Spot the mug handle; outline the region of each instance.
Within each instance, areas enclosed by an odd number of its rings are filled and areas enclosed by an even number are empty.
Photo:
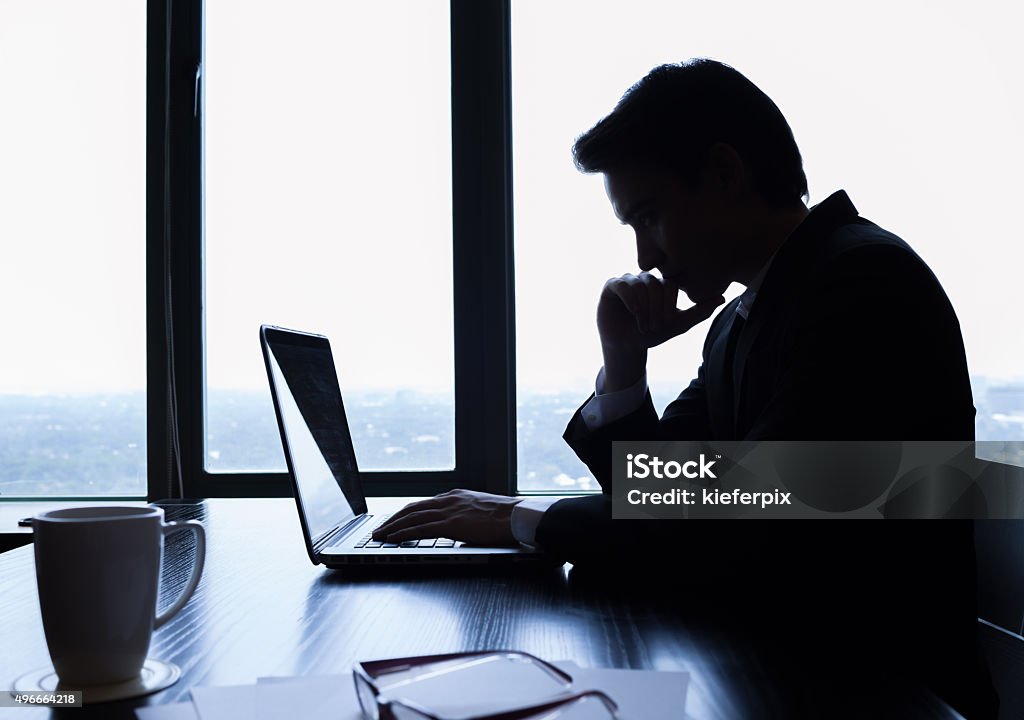
[[[205,533],[204,528],[200,522],[193,520],[188,521],[163,523],[162,530],[165,536],[173,532],[184,530],[193,531],[196,537],[196,557],[190,578],[184,590],[174,603],[162,613],[158,614],[155,619],[154,629],[159,628],[176,615],[187,602],[193,593],[200,579],[204,565],[205,555]]]

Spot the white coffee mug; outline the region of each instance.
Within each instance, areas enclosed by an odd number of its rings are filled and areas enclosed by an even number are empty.
[[[51,659],[63,687],[74,688],[123,682],[137,677],[146,659],[153,631],[171,619],[188,601],[200,579],[205,558],[205,535],[203,526],[197,521],[163,523],[164,513],[160,507],[78,507],[42,513],[32,518],[37,582],[44,630]],[[188,582],[180,597],[163,612],[156,616],[156,609],[164,535],[180,530],[192,530],[197,540],[195,562]]]

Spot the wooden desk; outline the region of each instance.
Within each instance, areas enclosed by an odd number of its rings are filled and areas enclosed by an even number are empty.
[[[183,674],[176,685],[146,698],[77,710],[9,709],[10,717],[133,718],[136,706],[187,700],[193,686],[253,683],[258,676],[350,673],[354,660],[491,648],[519,648],[549,660],[570,659],[584,666],[676,670],[692,673],[685,712],[691,718],[789,717],[773,679],[773,668],[705,608],[668,608],[655,597],[644,599],[576,584],[567,567],[529,573],[431,571],[410,576],[352,575],[312,566],[306,555],[293,501],[273,499],[211,500],[198,505],[166,506],[168,519],[199,519],[206,526],[208,538],[206,569],[196,593],[182,612],[154,635],[150,655],[179,664]],[[38,605],[31,545],[0,555],[0,687],[9,688],[22,673],[49,663]],[[163,597],[175,594],[188,574],[193,541],[187,532],[170,538],[165,557]],[[951,717],[936,700],[925,699],[929,717]]]

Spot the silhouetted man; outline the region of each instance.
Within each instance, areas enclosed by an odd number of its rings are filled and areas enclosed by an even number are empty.
[[[830,635],[836,655],[845,654],[851,668],[880,668],[864,677],[925,682],[970,718],[992,716],[995,700],[977,652],[972,528],[968,521],[879,522],[623,522],[610,519],[611,445],[614,440],[973,440],[975,415],[962,339],[956,315],[934,274],[904,241],[860,216],[843,190],[808,210],[803,201],[808,193],[801,157],[789,126],[774,103],[736,70],[711,60],[657,67],[626,93],[613,112],[575,142],[574,156],[580,171],[603,173],[608,197],[619,220],[635,229],[639,273],[608,280],[598,302],[597,321],[604,361],[593,394],[575,414],[563,436],[601,484],[606,494],[554,502],[518,499],[459,490],[407,507],[377,532],[391,542],[442,535],[479,543],[521,543],[537,546],[581,566],[612,567],[615,560],[632,561],[662,539],[687,550],[689,572],[744,587],[749,608],[765,610],[768,596],[775,595],[771,611],[814,628],[801,634],[794,623],[790,638]],[[712,315],[732,281],[745,285],[746,291],[719,311],[710,325],[696,377],[658,418],[645,381],[648,350],[681,334]],[[678,291],[686,294],[693,306],[677,309]]]

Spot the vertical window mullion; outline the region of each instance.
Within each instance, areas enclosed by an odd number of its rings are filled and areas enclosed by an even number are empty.
[[[202,57],[202,0],[152,0],[149,5],[149,28],[147,122],[147,280],[148,390],[149,498],[203,495],[198,482],[202,463],[201,248],[201,128],[197,100],[197,73]]]
[[[456,412],[456,448],[460,485],[502,493],[515,492],[515,413],[511,167],[511,141],[509,35],[510,15],[508,1],[452,0],[452,93]]]

